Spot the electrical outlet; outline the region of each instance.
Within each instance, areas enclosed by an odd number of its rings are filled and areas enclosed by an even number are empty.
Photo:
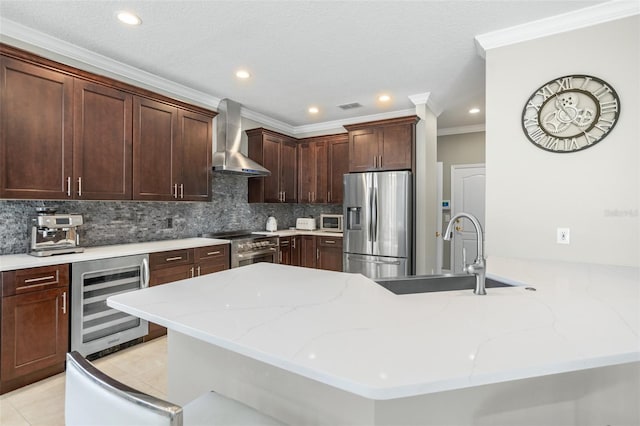
[[[570,229],[568,228],[557,228],[557,244],[570,244]]]

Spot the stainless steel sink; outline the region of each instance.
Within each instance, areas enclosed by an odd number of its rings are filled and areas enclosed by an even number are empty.
[[[396,294],[408,294],[460,290],[473,290],[475,287],[475,275],[469,274],[446,274],[444,275],[428,275],[378,279],[376,282]],[[486,278],[486,288],[507,287],[511,287],[512,285],[499,281],[490,278]]]

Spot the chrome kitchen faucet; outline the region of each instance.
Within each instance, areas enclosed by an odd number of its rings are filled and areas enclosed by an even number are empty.
[[[475,227],[477,240],[477,256],[473,264],[467,265],[463,255],[463,268],[464,272],[475,275],[476,279],[476,286],[473,294],[482,295],[486,295],[485,285],[486,267],[486,260],[484,257],[484,240],[482,227],[476,217],[468,213],[461,212],[452,217],[443,236],[444,240],[450,240],[452,235],[451,231],[454,223],[460,218],[466,218],[470,220]]]

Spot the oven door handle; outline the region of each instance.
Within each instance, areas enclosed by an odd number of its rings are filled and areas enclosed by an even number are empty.
[[[147,288],[149,285],[150,274],[149,267],[149,263],[147,259],[146,258],[142,260],[142,265],[141,274],[142,284],[141,288]]]
[[[272,248],[269,248],[257,251],[253,251],[248,253],[238,253],[237,256],[240,259],[247,259],[255,257],[260,255],[277,252],[276,248],[270,247]]]

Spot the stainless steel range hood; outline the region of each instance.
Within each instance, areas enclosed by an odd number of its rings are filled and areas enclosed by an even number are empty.
[[[249,177],[269,176],[271,172],[247,157],[240,152],[242,132],[241,125],[241,105],[229,99],[222,99],[218,107],[217,125],[216,150],[213,155],[213,171],[218,172],[242,175]]]

